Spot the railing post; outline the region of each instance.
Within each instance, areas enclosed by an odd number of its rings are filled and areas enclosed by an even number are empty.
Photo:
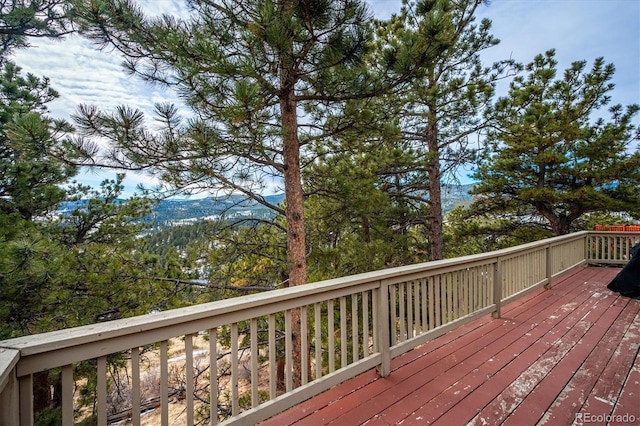
[[[495,310],[492,314],[493,318],[501,318],[501,310],[502,288],[502,260],[498,257],[494,266],[494,272],[493,293],[493,297],[495,306]]]
[[[386,280],[381,280],[379,289],[378,287],[376,326],[378,339],[376,343],[377,349],[381,356],[381,361],[378,370],[380,377],[387,377],[390,373],[390,339],[389,296],[388,284]]]
[[[34,425],[33,404],[33,374],[27,375],[19,378],[19,409],[20,425]]]
[[[17,350],[0,349],[0,425],[15,425],[20,424],[19,413],[19,386],[15,367],[20,356]]]
[[[551,289],[551,281],[553,273],[552,266],[552,248],[550,244],[549,243],[546,247],[546,277],[547,281],[544,286],[545,289]]]

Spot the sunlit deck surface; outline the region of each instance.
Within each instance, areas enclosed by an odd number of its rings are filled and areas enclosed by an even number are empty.
[[[555,280],[551,290],[540,289],[502,308],[502,318],[496,319],[486,316],[442,336],[393,360],[391,375],[381,379],[374,370],[364,373],[264,422],[270,425],[324,425],[393,424],[492,425],[500,424],[521,425],[547,424],[552,425],[587,424],[594,421],[598,424],[640,424],[640,301],[619,296],[605,287],[620,269],[590,267],[577,269]]]

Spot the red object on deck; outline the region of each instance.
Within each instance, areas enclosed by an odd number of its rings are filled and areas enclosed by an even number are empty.
[[[625,224],[623,225],[595,225],[594,230],[597,231],[601,231],[622,232],[640,232],[640,225],[631,225]]]

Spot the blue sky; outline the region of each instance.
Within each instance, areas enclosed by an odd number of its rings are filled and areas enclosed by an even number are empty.
[[[585,59],[590,64],[599,56],[616,65],[615,88],[612,94],[612,102],[627,105],[640,102],[640,0],[492,0],[488,6],[481,6],[477,18],[490,18],[493,23],[493,34],[502,41],[499,45],[486,51],[483,57],[486,64],[509,57],[524,63],[530,62],[536,54],[555,48],[560,70],[568,67],[572,61]],[[79,103],[92,104],[104,109],[110,109],[119,104],[125,104],[150,112],[155,102],[177,101],[174,94],[158,87],[152,86],[126,74],[120,66],[122,59],[114,52],[98,51],[87,41],[77,36],[72,36],[62,41],[34,40],[33,47],[18,52],[13,58],[25,71],[50,78],[52,86],[60,92],[60,98],[50,104],[51,115],[68,119]],[[181,0],[144,0],[139,3],[155,14],[165,13],[176,14],[184,13]],[[402,0],[368,0],[369,5],[376,16],[383,19],[398,11]],[[129,174],[126,181],[126,195],[131,195],[138,183],[154,184],[153,176]],[[96,186],[103,179],[113,175],[109,172],[100,171],[81,175],[79,179],[84,183]],[[499,94],[505,94],[508,86],[506,82],[498,88]]]

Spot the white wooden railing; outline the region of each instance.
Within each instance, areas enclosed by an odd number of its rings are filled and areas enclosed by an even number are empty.
[[[0,425],[28,425],[34,423],[34,378],[46,371],[54,371],[61,402],[62,424],[67,425],[94,413],[100,426],[127,417],[136,425],[147,408],[157,407],[161,424],[173,423],[175,418],[170,409],[176,399],[184,404],[185,424],[199,423],[252,424],[271,416],[366,370],[377,368],[381,376],[389,375],[391,359],[488,312],[499,318],[502,305],[542,286],[550,287],[552,278],[578,266],[594,263],[624,264],[628,259],[629,250],[640,238],[640,233],[581,232],[493,252],[372,272],[179,309],[14,339],[0,342]],[[302,373],[300,386],[296,387],[293,372],[292,312],[299,312],[301,317]],[[86,411],[78,403],[79,388],[92,388],[88,383],[95,383],[94,409]],[[87,379],[87,370],[92,371],[92,380]]]

